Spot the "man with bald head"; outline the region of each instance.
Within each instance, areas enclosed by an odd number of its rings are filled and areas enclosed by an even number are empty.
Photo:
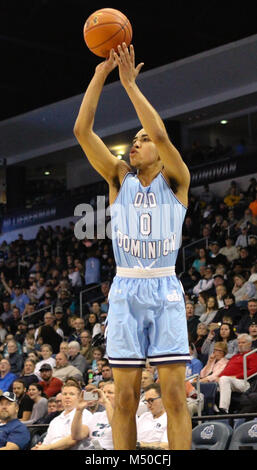
[[[68,357],[65,353],[61,352],[60,352],[56,355],[55,359],[56,361],[56,365],[53,369],[53,377],[54,377],[58,378],[64,382],[70,377],[74,377],[80,380],[83,378],[81,373],[79,369],[74,366],[68,361]]]

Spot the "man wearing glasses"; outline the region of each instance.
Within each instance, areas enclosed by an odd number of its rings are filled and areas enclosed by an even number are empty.
[[[138,440],[137,444],[137,448],[155,448],[168,449],[167,424],[167,416],[162,402],[160,385],[157,383],[153,383],[145,388],[145,398],[144,403],[147,405],[148,411],[142,414],[137,420],[137,436]]]

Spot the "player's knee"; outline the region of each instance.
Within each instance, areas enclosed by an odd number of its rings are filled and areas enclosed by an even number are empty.
[[[175,381],[171,383],[162,391],[162,400],[167,412],[170,410],[173,413],[177,413],[181,411],[186,405],[186,401],[185,384],[178,381]]]
[[[132,387],[128,386],[116,393],[116,407],[121,411],[131,412],[136,413],[140,396],[139,395]]]

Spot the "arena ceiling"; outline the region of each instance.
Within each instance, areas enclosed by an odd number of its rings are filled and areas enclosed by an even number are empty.
[[[257,33],[255,3],[251,1],[240,1],[234,4],[213,0],[192,2],[181,0],[151,2],[147,1],[127,2],[108,1],[66,0],[0,0],[0,52],[1,62],[0,85],[0,121],[4,120],[48,104],[74,96],[84,91],[99,59],[87,50],[82,35],[83,26],[87,17],[97,9],[105,7],[117,8],[127,15],[132,24],[134,32],[133,42],[138,60],[145,62],[144,71],[241,39]],[[117,75],[113,74],[109,81],[117,80]]]

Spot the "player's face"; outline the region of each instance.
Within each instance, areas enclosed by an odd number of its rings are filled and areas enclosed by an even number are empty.
[[[158,152],[156,147],[147,134],[144,129],[141,129],[134,138],[132,142],[132,146],[130,152],[130,165],[138,169],[141,169],[158,161],[159,159]]]

